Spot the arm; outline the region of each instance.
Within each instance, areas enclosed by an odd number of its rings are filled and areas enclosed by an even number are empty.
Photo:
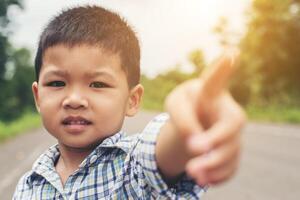
[[[162,127],[157,140],[156,151],[156,157],[158,166],[167,182],[175,181],[178,176],[186,171],[199,185],[219,183],[227,179],[234,173],[238,163],[238,157],[240,149],[239,133],[244,123],[245,119],[242,109],[239,106],[224,89],[232,74],[237,55],[236,51],[232,51],[225,54],[207,71],[198,79],[188,81],[177,87],[168,97],[166,101],[166,108],[170,116],[170,120]]]

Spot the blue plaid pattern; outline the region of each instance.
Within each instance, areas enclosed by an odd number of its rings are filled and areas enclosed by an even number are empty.
[[[63,186],[57,173],[56,173],[54,164],[59,155],[59,151],[57,145],[53,146],[40,156],[34,164],[32,170],[23,175],[18,184],[13,199],[16,200],[51,200],[55,199],[64,200],[77,200],[82,199],[86,200],[103,199],[199,199],[205,189],[199,186],[187,176],[183,176],[176,184],[170,187],[163,180],[157,166],[155,159],[155,151],[156,139],[160,128],[168,118],[168,114],[161,114],[153,119],[140,134],[130,136],[126,136],[122,131],[106,139],[80,164],[79,169],[71,175]]]

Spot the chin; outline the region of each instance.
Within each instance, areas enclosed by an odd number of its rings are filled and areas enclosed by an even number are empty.
[[[66,147],[66,148],[76,150],[83,151],[87,151],[94,150],[101,142],[102,141],[92,142],[91,143],[85,142],[81,142],[75,141],[77,142],[67,142],[62,144]]]

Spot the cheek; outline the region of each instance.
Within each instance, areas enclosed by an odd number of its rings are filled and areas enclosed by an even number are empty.
[[[44,111],[42,115],[41,113],[41,117],[42,121],[44,127],[47,131],[49,133],[55,137],[56,137],[59,132],[58,129],[59,127],[58,126],[59,120],[55,121],[57,120],[52,120],[55,118],[57,119],[57,117],[55,117],[55,114],[53,111],[52,113],[46,112],[47,113],[46,115]]]
[[[126,108],[127,102],[127,95],[120,92],[114,92],[116,93],[106,94],[97,98],[94,98],[94,102],[93,104],[97,106],[99,108],[103,110],[113,110],[116,112],[124,112],[122,111]]]
[[[120,126],[120,124],[122,124],[125,114],[126,110],[127,100],[123,98],[121,98],[121,95],[114,95],[114,97],[106,98],[101,97],[103,98],[101,99],[100,97],[98,98],[102,100],[97,100],[93,103],[94,105],[92,109],[97,120],[102,121],[99,123],[105,126],[106,126],[113,123],[116,126]]]
[[[100,101],[96,101],[94,105],[94,106],[91,107],[92,112],[93,112],[97,115],[102,116],[103,119],[107,117],[107,118],[111,119],[113,117],[118,118],[123,115],[126,109],[126,103],[117,99],[109,99],[103,100],[103,99]]]
[[[40,93],[39,98],[40,107],[41,109],[45,109],[50,111],[55,112],[53,109],[54,109],[60,105],[62,97],[61,96],[59,93],[54,94],[48,91],[44,91]]]

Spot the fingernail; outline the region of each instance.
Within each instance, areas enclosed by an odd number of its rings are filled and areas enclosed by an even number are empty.
[[[240,53],[239,49],[235,47],[232,47],[228,49],[228,54],[227,54],[230,58],[231,62],[230,60],[230,65],[234,66],[236,64],[238,57],[238,56]]]

